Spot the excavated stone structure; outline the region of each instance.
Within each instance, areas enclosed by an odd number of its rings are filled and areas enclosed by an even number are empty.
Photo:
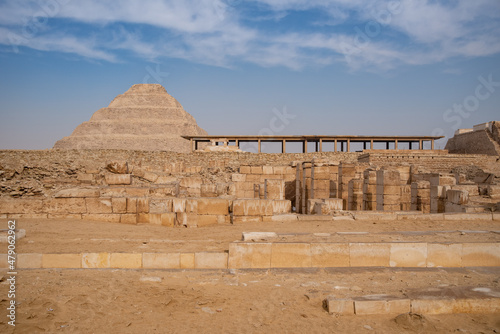
[[[53,148],[58,149],[119,149],[153,151],[191,152],[190,142],[180,136],[187,135],[207,135],[206,131],[199,127],[193,117],[183,109],[182,105],[173,97],[167,93],[164,87],[158,84],[136,84],[123,94],[116,97],[107,108],[103,108],[94,113],[90,120],[79,125],[70,136],[57,141]]]

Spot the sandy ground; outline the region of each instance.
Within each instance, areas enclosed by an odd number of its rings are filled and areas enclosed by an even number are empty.
[[[218,251],[228,250],[229,243],[242,239],[242,232],[265,231],[278,232],[281,236],[277,241],[346,242],[393,242],[397,241],[418,242],[500,242],[500,221],[466,221],[462,222],[446,221],[370,221],[308,221],[264,223],[251,223],[243,225],[233,225],[192,228],[170,228],[152,225],[130,225],[79,220],[51,220],[23,219],[15,221],[17,229],[26,229],[26,237],[18,241],[17,250],[21,253],[72,253],[95,252],[183,252]],[[312,233],[330,233],[331,237],[314,237]],[[0,220],[0,229],[7,229],[7,220]],[[368,232],[368,234],[340,234],[336,232]]]
[[[14,329],[7,324],[6,314],[8,285],[6,270],[0,273],[0,333],[45,333],[63,332],[86,333],[440,333],[500,333],[500,314],[415,315],[341,316],[329,315],[322,307],[322,300],[329,295],[340,297],[352,297],[381,293],[403,296],[412,289],[451,286],[463,286],[500,288],[500,268],[413,269],[393,268],[339,268],[335,269],[206,271],[200,270],[117,270],[113,269],[73,270],[19,270],[16,283],[17,325]],[[284,241],[303,240],[316,241],[310,233],[332,233],[327,241],[380,241],[499,242],[500,223],[489,221],[460,222],[396,221],[385,222],[352,221],[275,223],[176,229],[146,225],[138,226],[76,220],[26,220],[17,220],[17,228],[26,229],[27,237],[18,241],[17,250],[21,253],[139,252],[219,251],[227,249],[230,242],[241,239],[242,231],[272,231],[280,233]],[[365,235],[338,235],[338,232],[369,232]],[[6,228],[6,220],[1,220],[0,229]]]
[[[18,274],[17,323],[15,330],[6,324],[5,316],[0,321],[0,333],[13,333],[71,332],[78,333],[498,333],[500,329],[500,318],[499,314],[481,315],[460,314],[450,315],[426,315],[422,317],[403,315],[365,316],[337,316],[328,314],[322,307],[322,301],[327,295],[346,296],[357,296],[380,293],[403,295],[409,289],[457,285],[466,286],[499,287],[500,269],[461,269],[449,270],[437,269],[409,270],[379,269],[282,270],[231,271],[153,271],[131,270],[24,270]],[[6,296],[7,286],[4,282],[0,284],[1,295]],[[1,298],[0,308],[4,310],[7,305],[6,298]]]

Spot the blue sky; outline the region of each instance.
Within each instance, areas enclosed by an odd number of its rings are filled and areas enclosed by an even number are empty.
[[[454,130],[500,118],[500,0],[413,1],[309,0],[206,0],[151,1],[2,0],[0,6],[0,149],[50,149],[58,139],[71,134],[75,127],[135,83],[160,83],[172,94],[209,134],[417,135],[452,135]],[[280,123],[272,120],[287,114]]]

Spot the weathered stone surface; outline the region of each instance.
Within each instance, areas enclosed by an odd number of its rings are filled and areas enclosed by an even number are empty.
[[[180,137],[184,135],[206,135],[207,133],[197,125],[195,119],[183,109],[180,103],[174,98],[159,84],[139,84],[133,86],[125,93],[116,97],[107,108],[100,109],[91,117],[90,121],[82,123],[73,131],[72,135],[57,141],[53,148],[64,149],[120,149],[133,150],[191,152],[190,141]]]
[[[391,245],[384,243],[350,243],[350,263],[351,267],[359,267],[382,266],[386,267],[389,266],[390,260],[390,251]]]
[[[113,213],[112,207],[112,203],[111,199],[99,198],[86,198],[85,201],[86,203],[87,213],[92,214],[102,214]]]
[[[272,200],[248,199],[241,200],[237,200],[233,201],[233,214],[236,216],[260,216],[269,215],[269,216],[273,214],[273,207]]]
[[[127,202],[126,198],[113,198],[111,199],[112,205],[112,209],[113,213],[126,213],[127,211],[127,205],[126,207]]]
[[[86,200],[83,198],[54,198],[45,202],[45,210],[49,213],[62,213],[66,214],[75,213],[86,213],[87,211],[86,204]]]
[[[42,268],[81,268],[81,254],[43,254],[42,259]]]
[[[324,303],[329,314],[348,315],[354,315],[354,301],[350,299],[338,299],[332,296],[330,296],[325,299]]]
[[[466,267],[471,266],[500,266],[500,243],[464,243],[462,250],[462,266]]]
[[[132,183],[132,179],[131,174],[109,174],[105,175],[105,180],[108,185],[129,185]]]
[[[54,195],[55,198],[84,198],[99,197],[100,195],[99,189],[93,188],[72,188],[68,189],[65,189],[61,190]]]
[[[272,246],[271,263],[271,267],[275,268],[311,267],[311,248],[309,243],[273,243]]]
[[[195,269],[223,269],[227,268],[228,254],[220,252],[218,253],[202,252],[195,253]]]
[[[441,244],[429,243],[427,246],[427,267],[462,267],[462,244]]]
[[[383,299],[385,297],[380,297],[381,299],[376,299],[354,300],[355,315],[365,315],[388,314],[399,314],[406,313],[410,312],[410,299]]]
[[[22,254],[17,254],[17,268],[24,269],[31,269],[42,268],[42,254],[36,253],[23,253],[25,254],[20,253]]]
[[[349,244],[325,243],[312,243],[311,246],[311,267],[350,267],[349,250]]]
[[[143,253],[143,269],[180,269],[180,253]]]
[[[427,263],[427,243],[391,243],[390,264],[391,267],[426,267]]]
[[[229,201],[225,199],[205,198],[199,198],[197,201],[197,213],[201,215],[229,215]]]
[[[232,268],[236,269],[241,268],[270,268],[271,264],[271,243],[231,243],[229,246],[229,251],[228,268]]]
[[[108,253],[85,253],[83,254],[82,255],[82,268],[109,268],[110,266],[110,254]]]
[[[5,200],[7,199],[0,199],[0,213],[21,213],[26,214],[41,213],[44,211],[44,204],[42,200],[20,199],[11,200],[11,199]]]
[[[195,253],[181,253],[180,256],[180,268],[183,269],[194,269],[195,267]]]
[[[137,269],[142,267],[142,254],[136,253],[110,253],[110,268],[133,269]]]

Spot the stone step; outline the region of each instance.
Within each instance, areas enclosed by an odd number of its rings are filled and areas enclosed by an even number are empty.
[[[383,294],[375,295],[368,295],[351,298],[337,298],[334,296],[328,296],[323,303],[324,308],[331,314],[342,315],[371,315],[394,314],[412,313],[419,314],[435,314],[474,313],[482,314],[487,313],[496,313],[500,312],[500,289],[494,289],[483,287],[443,287],[441,288],[417,289],[408,292],[401,296],[392,296]]]

